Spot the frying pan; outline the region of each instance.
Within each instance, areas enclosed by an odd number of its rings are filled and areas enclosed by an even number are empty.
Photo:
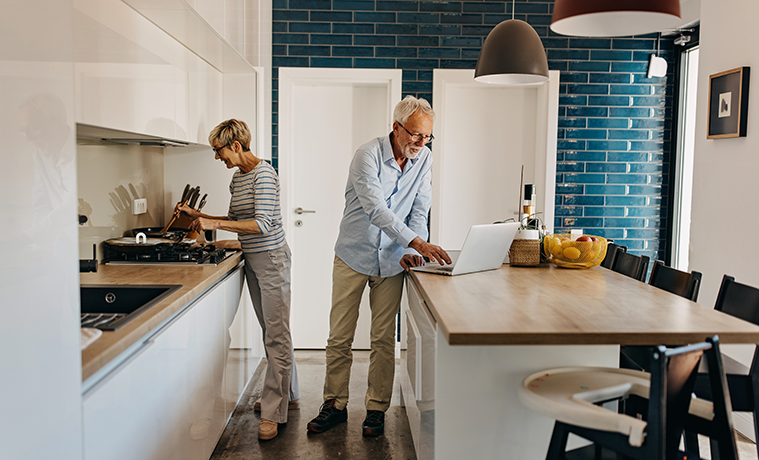
[[[136,237],[123,237],[119,238],[114,238],[103,241],[105,244],[115,251],[123,253],[136,253],[143,254],[147,252],[163,252],[173,247],[175,243],[175,240],[164,238],[146,238],[145,242],[136,243]]]
[[[173,241],[181,241],[184,237],[188,230],[184,229],[172,229],[168,231],[162,231],[162,228],[157,228],[150,227],[146,228],[136,228],[131,230],[133,236],[135,236],[139,233],[143,233],[149,238],[162,238],[169,239]]]

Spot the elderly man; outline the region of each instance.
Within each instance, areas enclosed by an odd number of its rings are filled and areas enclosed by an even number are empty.
[[[371,353],[365,404],[367,415],[363,425],[363,436],[377,436],[384,433],[384,414],[390,405],[395,365],[395,320],[402,296],[404,269],[424,264],[423,256],[443,264],[452,262],[447,253],[438,246],[427,243],[427,219],[431,203],[431,152],[425,145],[433,139],[432,132],[434,113],[426,100],[408,96],[396,106],[393,116],[393,130],[389,135],[371,140],[356,151],[350,167],[345,196],[345,207],[335,251],[330,332],[326,350],[327,364],[322,406],[319,415],[308,423],[309,432],[321,433],[346,420],[353,342],[362,294],[367,283],[370,287],[371,323]]]

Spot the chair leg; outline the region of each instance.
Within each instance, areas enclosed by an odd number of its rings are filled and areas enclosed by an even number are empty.
[[[554,427],[548,450],[546,457],[546,460],[563,460],[569,433],[565,424],[556,420]]]

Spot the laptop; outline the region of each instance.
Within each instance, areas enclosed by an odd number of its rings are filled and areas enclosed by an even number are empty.
[[[497,269],[503,264],[513,240],[519,227],[519,222],[509,222],[496,224],[474,225],[470,228],[461,250],[456,258],[454,251],[449,252],[454,263],[443,266],[435,262],[419,267],[411,267],[414,271],[452,276],[481,271]]]

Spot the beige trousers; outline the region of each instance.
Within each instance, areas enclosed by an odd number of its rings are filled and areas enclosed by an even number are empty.
[[[352,269],[339,258],[335,257],[333,271],[332,305],[330,315],[330,332],[326,350],[326,373],[324,391],[324,400],[336,399],[336,408],[342,410],[348,404],[350,376],[352,361],[352,344],[354,339],[362,294],[368,282],[370,289],[371,327],[370,333],[371,349],[367,392],[365,398],[365,409],[386,411],[389,407],[392,394],[395,364],[395,344],[396,316],[399,310],[403,286],[404,272],[388,278],[360,274]]]
[[[286,245],[280,248],[260,253],[245,254],[245,272],[253,307],[262,329],[264,346],[268,364],[265,373],[261,399],[261,417],[277,423],[286,423],[288,414],[288,402],[299,398],[298,377],[293,352],[289,322],[290,316],[290,283],[291,253],[289,247]]]

